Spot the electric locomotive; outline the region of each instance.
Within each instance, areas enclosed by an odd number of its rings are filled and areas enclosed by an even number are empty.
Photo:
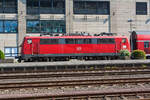
[[[130,51],[130,44],[126,36],[88,36],[90,35],[84,36],[67,36],[63,35],[63,36],[26,36],[23,41],[21,51],[21,56],[19,57],[19,61],[23,60],[26,61],[42,61],[60,60],[79,59],[91,60],[92,59],[114,59],[118,58],[120,50],[121,50],[125,49]]]

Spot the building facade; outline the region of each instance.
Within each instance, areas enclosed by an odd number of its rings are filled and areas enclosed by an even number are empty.
[[[19,48],[23,40],[24,36],[29,35],[38,35],[47,33],[51,34],[56,33],[63,33],[67,34],[72,33],[79,33],[83,32],[93,34],[104,32],[111,32],[116,33],[120,35],[125,35],[129,37],[130,33],[128,32],[135,30],[150,31],[150,0],[0,0],[0,50],[4,51],[6,57],[12,57],[16,56],[19,52]]]

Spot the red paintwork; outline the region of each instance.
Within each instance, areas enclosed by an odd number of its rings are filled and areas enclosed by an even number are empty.
[[[34,54],[71,54],[88,53],[118,53],[122,48],[123,50],[123,45],[126,45],[128,50],[130,51],[130,47],[127,37],[123,36],[65,36],[49,37],[44,36],[46,37],[41,36],[43,37],[38,36],[40,37],[25,37],[22,45],[22,51],[21,53],[22,55],[31,54],[29,55]],[[45,44],[40,45],[40,39],[42,38],[81,38],[79,39],[84,38],[114,38],[116,42],[116,44],[54,44],[50,45],[50,44],[45,45]],[[32,39],[32,44],[28,44],[27,41],[27,39]],[[126,43],[122,43],[122,38],[126,38]]]
[[[150,34],[136,34],[135,39],[136,39],[136,43],[135,46],[136,44],[136,49],[145,51],[146,54],[150,54],[150,47],[148,48],[144,48],[144,42],[149,41],[149,47],[150,45]]]

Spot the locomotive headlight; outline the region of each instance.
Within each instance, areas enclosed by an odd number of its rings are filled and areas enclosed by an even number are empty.
[[[123,45],[123,49],[126,49],[128,47],[125,45]]]
[[[30,40],[29,38],[27,41],[28,44],[31,44],[32,42],[31,38]]]

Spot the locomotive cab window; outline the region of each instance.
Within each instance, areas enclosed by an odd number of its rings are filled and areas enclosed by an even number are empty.
[[[97,39],[97,44],[114,44],[115,43],[115,39],[113,38],[99,38],[101,39]]]
[[[149,42],[144,42],[144,48],[149,48]]]
[[[40,44],[59,44],[59,39],[40,39]]]
[[[126,43],[126,38],[123,38],[122,41],[122,43]]]
[[[30,44],[32,44],[32,39],[27,39],[27,43]]]

